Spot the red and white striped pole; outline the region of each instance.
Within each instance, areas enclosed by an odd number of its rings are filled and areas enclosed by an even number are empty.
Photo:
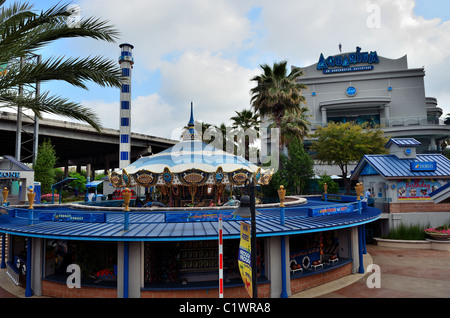
[[[220,215],[219,220],[219,298],[223,298],[223,248],[222,229],[222,218]]]

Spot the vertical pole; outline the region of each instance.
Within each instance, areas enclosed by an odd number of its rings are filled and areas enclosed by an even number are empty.
[[[38,151],[39,139],[39,118],[36,114],[34,117],[34,131],[33,150],[33,155],[32,162],[35,163],[36,161]],[[40,93],[40,81],[36,81],[36,90],[35,95],[36,93],[36,99],[39,97]],[[37,58],[37,64],[40,64],[42,59],[42,55],[38,55]]]
[[[16,132],[16,141],[15,158],[19,161],[21,161],[21,147],[22,141],[21,137],[22,129],[22,106],[18,105],[20,106],[17,106],[17,111]],[[22,97],[23,93],[23,84],[19,85],[18,91],[19,97]],[[22,69],[24,65],[25,61],[24,57],[20,57],[20,69]]]
[[[122,77],[123,79],[120,96],[120,136],[119,159],[119,168],[125,168],[130,164],[131,146],[131,76],[131,72],[134,61],[132,55],[132,50],[134,47],[130,44],[124,43],[119,45],[122,51],[119,60],[120,67],[122,71]]]
[[[287,285],[286,278],[287,280],[286,263],[286,251],[285,236],[281,236],[281,259],[282,279],[282,291],[280,297],[283,298],[288,298],[287,289]]]
[[[366,236],[365,225],[362,225],[362,238],[363,250],[363,254],[367,254],[366,245]]]
[[[285,223],[285,209],[284,207],[280,207],[280,225],[284,225]]]
[[[31,279],[32,267],[31,269],[32,261],[31,259],[32,255],[32,238],[28,236],[27,241],[27,253],[26,272],[26,284],[25,297],[31,297],[33,293],[32,294],[31,283]]]
[[[128,298],[129,282],[129,244],[126,240],[124,243],[124,256],[123,281],[123,296],[124,298]]]
[[[6,268],[6,259],[5,261],[6,253],[6,234],[4,233],[2,233],[2,259],[0,267],[1,268],[3,269]]]
[[[252,179],[250,177],[250,185],[249,183],[250,191],[250,200],[251,222],[251,253],[252,275],[252,292],[253,298],[258,298],[257,291],[257,260],[256,237],[256,221],[255,198],[255,186]]]
[[[359,246],[359,252],[358,250],[359,258],[359,265],[358,272],[360,273],[364,273],[363,259],[363,255],[362,230],[362,226],[358,226],[358,232],[359,240],[358,238]]]
[[[223,239],[222,234],[223,236],[222,229],[222,216],[220,216],[219,219],[219,298],[223,298],[223,291],[224,293],[223,286]]]

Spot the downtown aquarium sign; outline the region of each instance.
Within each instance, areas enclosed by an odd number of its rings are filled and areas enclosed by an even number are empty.
[[[373,70],[374,66],[370,64],[379,64],[379,59],[376,51],[362,52],[360,47],[356,47],[356,52],[342,55],[329,56],[325,59],[322,52],[320,55],[319,60],[317,64],[317,69],[323,71],[323,74],[340,73],[346,72],[363,71]],[[363,65],[357,65],[359,64],[365,64]]]

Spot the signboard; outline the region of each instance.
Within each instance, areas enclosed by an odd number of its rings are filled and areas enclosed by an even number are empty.
[[[317,69],[323,71],[323,74],[346,72],[361,71],[371,70],[375,67],[373,65],[369,65],[353,66],[351,65],[363,63],[370,64],[375,64],[379,63],[379,59],[376,51],[366,52],[361,52],[361,47],[356,47],[356,52],[345,55],[328,56],[327,58],[324,58],[323,54],[320,55],[319,60],[317,64]]]
[[[308,215],[309,217],[316,216],[327,215],[338,214],[354,212],[353,205],[345,205],[341,206],[326,207],[314,208],[309,208],[308,211]]]
[[[399,201],[416,200],[431,200],[429,194],[437,189],[442,185],[437,181],[429,179],[419,179],[415,180],[413,179],[411,180],[403,180],[397,182],[397,193]]]
[[[0,178],[20,178],[20,172],[10,171],[0,171]]]
[[[190,212],[188,211],[180,211],[178,212],[170,212],[166,213],[166,222],[186,222],[207,221],[218,221],[219,217],[219,211]],[[231,210],[228,212],[220,211],[220,214],[224,220],[244,220],[240,216],[231,214],[235,211]]]
[[[238,263],[240,273],[245,287],[251,298],[253,297],[252,280],[251,257],[250,229],[250,225],[244,222],[241,222],[241,226],[240,231],[241,235],[239,248]]]
[[[44,221],[51,221],[72,222],[76,222],[97,223],[105,223],[105,213],[83,213],[61,212],[39,212],[39,220]]]
[[[420,171],[424,172],[425,171],[435,171],[437,167],[437,166],[436,162],[411,162],[410,165],[410,170],[412,171],[416,171],[416,172]]]

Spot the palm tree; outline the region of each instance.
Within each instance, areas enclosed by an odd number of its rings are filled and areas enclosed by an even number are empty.
[[[312,116],[308,114],[309,108],[305,106],[300,108],[299,110],[287,111],[285,113],[281,120],[280,129],[280,139],[281,146],[288,146],[290,142],[295,139],[299,139],[302,143],[308,134],[311,123],[310,123],[309,119]],[[272,123],[269,127],[271,128],[275,127],[276,123]]]
[[[260,65],[263,71],[263,73],[252,78],[256,83],[255,87],[251,89],[251,104],[255,111],[260,113],[261,117],[267,116],[274,121],[277,128],[281,129],[282,119],[287,111],[292,112],[301,110],[301,103],[305,103],[305,98],[302,94],[302,90],[307,88],[305,84],[297,83],[296,79],[303,74],[301,68],[292,68],[291,72],[288,74],[286,61],[282,61],[273,63],[273,68],[266,64]],[[279,152],[281,155],[282,146],[280,142],[279,147]]]
[[[259,127],[261,122],[258,113],[253,113],[252,110],[245,110],[241,111],[242,112],[234,111],[237,115],[230,118],[233,121],[232,126],[235,129],[240,129],[244,133],[245,141],[245,159],[249,161],[249,147],[251,142],[249,134],[244,132],[251,132],[248,130],[255,130],[258,134]],[[253,136],[257,138],[257,135]]]
[[[118,32],[105,21],[92,17],[81,20],[79,24],[69,26],[66,19],[71,15],[68,11],[68,5],[54,5],[49,9],[38,14],[33,9],[33,5],[16,3],[9,7],[3,7],[5,0],[0,0],[0,65],[8,65],[7,70],[0,78],[0,107],[14,107],[31,110],[41,119],[43,113],[60,115],[86,122],[100,132],[102,130],[98,116],[89,108],[70,101],[66,98],[44,92],[37,96],[28,96],[18,93],[18,88],[27,85],[54,80],[62,80],[76,87],[88,89],[86,82],[93,82],[104,87],[121,87],[121,72],[116,61],[108,60],[100,56],[80,58],[51,57],[35,64],[10,63],[12,61],[32,55],[37,50],[58,39],[79,37],[90,38],[114,43],[118,36]]]

